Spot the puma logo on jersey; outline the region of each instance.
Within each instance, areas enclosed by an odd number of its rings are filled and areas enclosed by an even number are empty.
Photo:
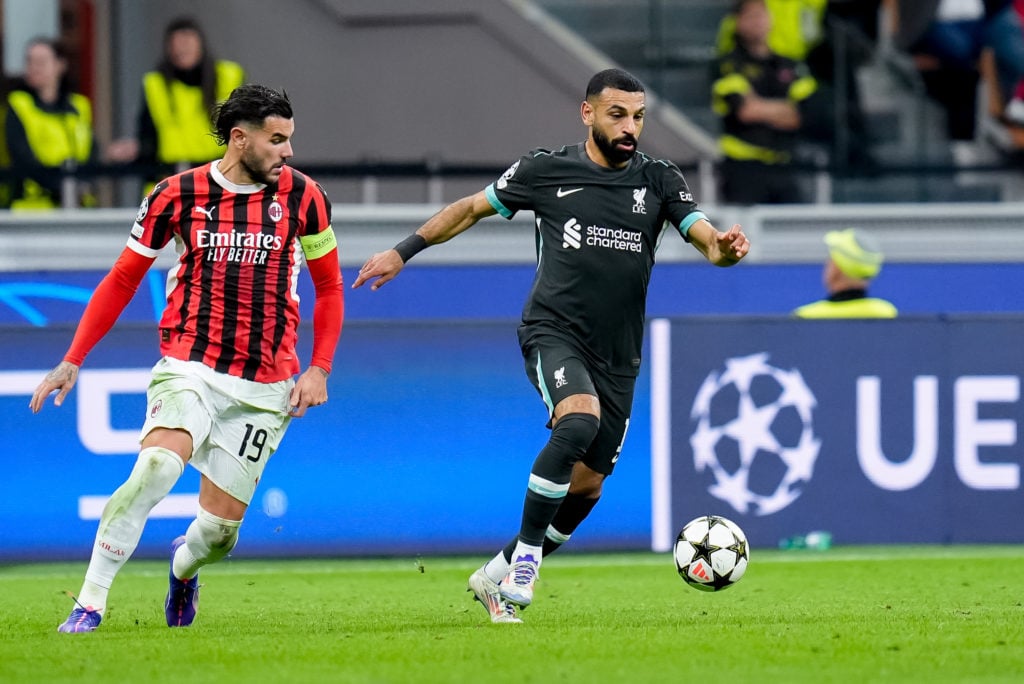
[[[560,187],[556,192],[556,198],[562,198],[567,196],[578,192],[583,190],[584,188],[576,188],[563,191]]]
[[[193,212],[197,212],[201,213],[206,216],[208,221],[213,221],[213,217],[212,214],[215,209],[215,205],[211,206],[208,210],[198,205],[193,206]]]

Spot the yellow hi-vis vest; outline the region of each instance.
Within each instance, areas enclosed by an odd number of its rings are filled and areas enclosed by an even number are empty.
[[[870,318],[888,319],[897,317],[897,309],[892,303],[880,298],[866,297],[841,301],[820,300],[797,308],[793,313],[796,317],[804,319],[847,319]]]
[[[5,127],[8,106],[5,101],[0,109],[0,169],[9,169],[11,164],[8,146],[6,142]],[[0,208],[8,208],[11,200],[11,185],[9,181],[5,180],[0,181]]]
[[[74,112],[50,113],[37,108],[32,94],[20,90],[9,93],[8,102],[11,112],[17,115],[25,131],[28,144],[41,165],[49,167],[60,167],[69,159],[81,164],[89,160],[93,144],[91,104],[86,96],[74,93],[69,96]],[[56,200],[35,181],[26,180],[22,189],[22,197],[12,202],[12,209],[44,209],[57,207]]]
[[[766,5],[771,17],[771,27],[767,41],[769,46],[774,53],[798,61],[804,61],[809,51],[823,39],[824,14],[829,0],[766,0]],[[717,49],[720,54],[727,54],[735,48],[735,15],[731,13],[725,16],[720,24],[717,39]]]
[[[157,133],[157,160],[172,164],[180,162],[203,163],[219,158],[223,155],[224,147],[218,144],[212,134],[211,113],[204,106],[201,87],[187,85],[177,80],[168,83],[160,72],[147,72],[142,80],[146,102]],[[234,62],[219,60],[216,64],[217,83],[216,94],[217,103],[225,100],[236,87],[243,84],[244,72],[241,66]]]

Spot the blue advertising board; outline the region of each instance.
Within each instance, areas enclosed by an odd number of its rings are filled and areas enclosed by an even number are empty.
[[[295,421],[268,465],[244,524],[234,556],[479,553],[492,554],[517,532],[530,464],[547,439],[546,410],[524,373],[513,320],[501,322],[347,323],[328,385],[329,402]],[[105,498],[126,478],[134,462],[145,408],[144,393],[157,352],[156,330],[151,323],[119,325],[90,353],[74,390],[59,409],[50,402],[35,416],[27,408],[29,396],[42,377],[62,357],[74,330],[68,326],[0,328],[0,428],[5,436],[5,493],[0,502],[4,533],[0,541],[0,560],[87,558]],[[613,487],[573,543],[573,548],[645,548],[649,543],[649,450],[643,430],[629,438]],[[171,539],[182,533],[195,514],[198,475],[189,467],[179,483],[151,515],[136,555],[162,558]],[[308,343],[312,331],[304,325],[299,336]],[[646,413],[645,397],[637,400],[638,412]]]
[[[536,269],[532,264],[497,265],[423,266],[411,262],[398,281],[373,293],[366,288],[346,292],[346,320],[481,319],[518,319]],[[719,269],[704,263],[659,263],[653,271],[648,297],[648,315],[654,317],[730,314],[745,315],[786,315],[796,307],[825,295],[821,283],[822,266],[815,264],[744,264],[741,268]],[[916,263],[889,263],[872,285],[872,294],[892,300],[903,314],[1024,312],[1019,293],[1024,292],[1024,263]],[[0,325],[43,326],[77,321],[92,290],[106,273],[100,271],[0,272]],[[153,322],[164,308],[164,274],[153,269],[122,316],[120,322]],[[297,284],[304,306],[314,300],[310,280],[302,276]],[[344,268],[345,282],[350,283],[355,280],[356,269]]]
[[[654,379],[654,469],[668,483],[655,491],[654,548],[668,548],[678,525],[709,512],[730,518],[745,530],[753,546],[771,546],[786,538],[816,530],[830,531],[836,543],[1021,543],[1024,539],[1019,428],[1024,421],[1020,382],[1024,371],[1024,322],[1019,318],[965,317],[885,321],[693,320],[658,321],[654,325],[654,373],[671,373]]]
[[[596,510],[574,536],[570,549],[667,549],[685,521],[713,512],[739,522],[755,547],[773,546],[784,537],[824,528],[841,544],[877,543],[1024,542],[1020,439],[1024,317],[947,316],[885,321],[824,321],[729,317],[652,319],[631,424],[621,459]],[[331,400],[294,422],[268,467],[242,529],[235,556],[492,553],[517,531],[528,469],[547,438],[545,409],[524,375],[513,321],[356,321],[347,323],[328,387]],[[0,500],[0,561],[86,558],[104,501],[132,468],[145,406],[144,393],[157,348],[153,323],[119,325],[97,346],[82,369],[78,385],[61,408],[48,403],[38,416],[27,411],[28,397],[45,372],[61,357],[74,331],[70,325],[0,327],[0,426],[6,438],[5,495]],[[151,516],[137,555],[163,558],[169,540],[181,533],[195,513],[198,476],[191,468]],[[308,343],[311,331],[304,325],[299,338]]]

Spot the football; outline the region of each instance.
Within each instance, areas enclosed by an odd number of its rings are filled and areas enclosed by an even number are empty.
[[[696,518],[685,525],[679,533],[674,548],[674,558],[678,573],[687,584],[701,591],[717,591],[727,588],[740,580],[745,573],[749,560],[749,551],[746,536],[736,523],[720,516],[708,515]]]

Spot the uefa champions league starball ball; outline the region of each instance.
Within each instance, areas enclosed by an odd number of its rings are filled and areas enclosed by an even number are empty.
[[[708,515],[699,517],[687,523],[679,533],[674,548],[674,560],[680,577],[689,585],[699,590],[713,592],[728,588],[741,579],[745,572],[749,561],[749,551],[746,536],[736,524],[722,516]]]

